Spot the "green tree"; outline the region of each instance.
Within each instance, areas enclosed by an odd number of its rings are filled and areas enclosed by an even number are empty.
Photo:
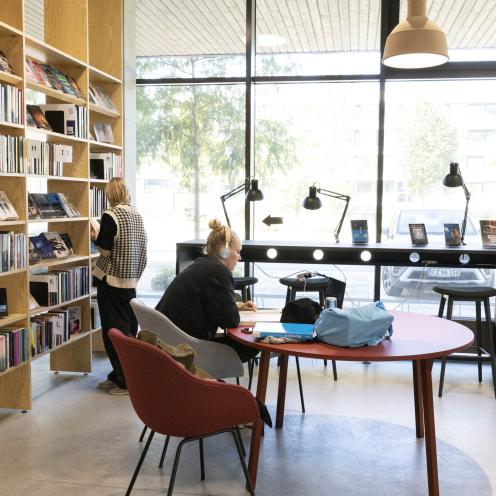
[[[244,85],[176,85],[139,88],[137,95],[138,120],[137,125],[137,142],[138,168],[149,157],[161,159],[165,166],[181,172],[182,186],[193,191],[194,199],[193,217],[194,221],[194,236],[198,238],[200,229],[200,193],[202,189],[201,176],[209,170],[226,179],[226,190],[236,186],[244,179],[245,127],[245,102]],[[295,164],[294,144],[283,123],[267,119],[259,119],[257,123],[257,139],[255,153],[257,175],[262,179],[275,169],[284,170]],[[138,60],[138,73],[160,73],[162,68],[167,68],[167,72],[192,78],[198,75],[225,73],[225,58],[207,57],[183,57],[179,58],[150,58]]]
[[[447,164],[456,159],[458,145],[457,132],[443,113],[431,104],[427,102],[422,102],[416,106],[407,118],[405,125],[402,129],[401,140],[404,149],[403,166],[407,168],[407,182],[409,191],[414,195],[423,196],[429,187],[440,182],[447,169]]]

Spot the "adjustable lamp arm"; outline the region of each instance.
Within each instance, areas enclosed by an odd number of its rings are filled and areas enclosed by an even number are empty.
[[[245,182],[238,186],[232,190],[225,194],[220,197],[223,209],[226,219],[228,226],[231,227],[230,221],[225,205],[225,201],[231,197],[235,195],[244,190],[246,190],[249,183],[249,179],[246,179]]]
[[[317,191],[321,194],[330,197],[342,200],[346,202],[343,212],[337,227],[334,231],[335,241],[337,244],[339,241],[339,237],[340,231],[346,215],[349,203],[351,198],[350,196],[339,193],[321,188],[318,188]]]
[[[464,182],[463,185],[462,185],[466,200],[466,204],[462,226],[461,239],[461,245],[466,244],[464,243],[464,239],[466,228],[467,223],[468,209],[469,203],[471,196]]]

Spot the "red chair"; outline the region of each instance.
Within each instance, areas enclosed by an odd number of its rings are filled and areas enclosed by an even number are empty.
[[[255,399],[249,391],[241,386],[200,379],[190,373],[166,353],[156,347],[132,337],[128,337],[116,329],[110,329],[109,335],[116,350],[123,369],[132,405],[139,418],[151,431],[126,493],[129,496],[133,487],[155,432],[168,436],[184,437],[177,448],[167,495],[172,495],[181,449],[188,442],[200,440],[200,452],[203,439],[221,433],[230,432],[234,438],[250,495],[255,495],[241,448],[238,425],[253,422],[255,429],[260,419],[260,412]],[[203,457],[201,455],[202,477],[204,472]]]

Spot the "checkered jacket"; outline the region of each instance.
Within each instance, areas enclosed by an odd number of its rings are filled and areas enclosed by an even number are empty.
[[[105,276],[108,284],[115,287],[128,288],[135,288],[145,268],[147,261],[147,237],[141,215],[132,206],[120,204],[104,212],[111,216],[116,223],[117,231],[111,252],[108,257],[99,257],[93,273],[97,278],[101,279]]]

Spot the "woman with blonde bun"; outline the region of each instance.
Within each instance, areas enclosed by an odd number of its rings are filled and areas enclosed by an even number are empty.
[[[181,329],[192,336],[202,339],[219,341],[232,347],[238,354],[243,362],[247,361],[255,356],[258,351],[240,344],[226,336],[215,338],[216,333],[218,328],[227,328],[238,327],[240,320],[239,310],[251,310],[256,311],[256,305],[251,301],[236,304],[232,272],[240,259],[241,243],[237,234],[217,219],[212,219],[209,223],[210,232],[204,251],[204,256],[197,259],[174,279],[155,308],[165,315]]]

